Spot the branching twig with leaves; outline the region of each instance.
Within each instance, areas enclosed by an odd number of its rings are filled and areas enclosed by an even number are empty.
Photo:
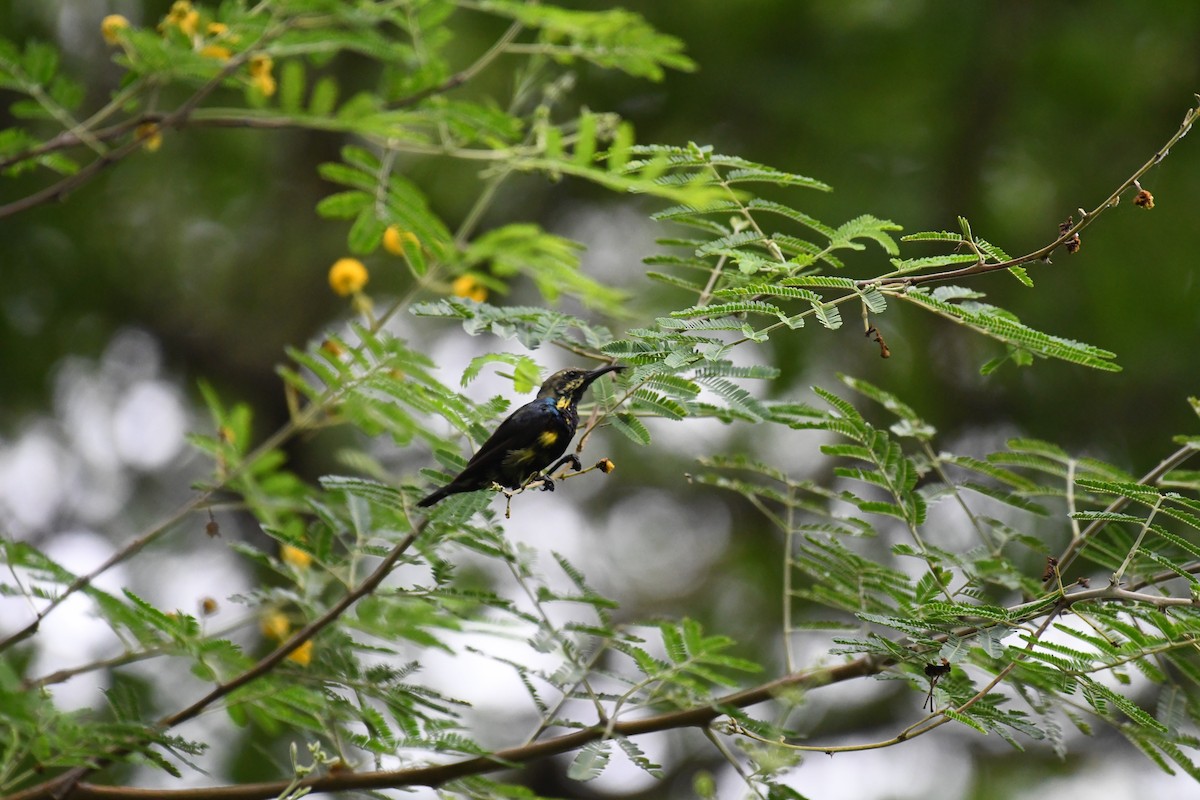
[[[684,727],[700,729],[761,796],[777,787],[772,768],[745,768],[713,730],[717,722],[758,743],[831,753],[893,746],[954,723],[1003,737],[1056,735],[1048,714],[1089,714],[1117,727],[1155,760],[1200,775],[1187,751],[1195,704],[1172,707],[1165,721],[1098,679],[1134,665],[1171,692],[1196,672],[1188,659],[1200,635],[1193,576],[1200,570],[1200,481],[1179,469],[1200,445],[1196,436],[1139,480],[1097,459],[1077,457],[1049,442],[1018,438],[991,454],[954,454],[934,446],[936,430],[898,397],[864,381],[844,377],[844,386],[876,407],[871,413],[828,389],[815,389],[816,404],[749,388],[782,372],[742,354],[815,321],[836,330],[850,302],[882,356],[892,352],[877,324],[893,299],[952,320],[1003,344],[1018,365],[1038,355],[1097,369],[1114,369],[1112,352],[1033,330],[968,286],[932,286],[1006,270],[1030,286],[1025,266],[1080,243],[1079,235],[1132,188],[1145,208],[1154,202],[1140,182],[1195,124],[1194,108],[1174,136],[1095,209],[1063,224],[1054,242],[1016,259],[972,232],[927,232],[896,239],[897,223],[865,214],[833,226],[753,188],[827,190],[821,181],[700,146],[636,145],[630,125],[612,114],[563,110],[566,69],[575,60],[656,80],[665,68],[691,69],[678,41],[625,10],[579,11],[510,0],[448,4],[291,4],[283,1],[207,9],[178,2],[156,31],[107,21],[129,81],[90,116],[71,107],[44,49],[0,44],[0,76],[33,99],[54,133],[13,129],[0,168],[58,168],[54,184],[0,208],[0,218],[55,200],[148,145],[146,125],[183,132],[194,127],[299,128],[354,138],[319,173],[335,187],[315,212],[347,225],[345,277],[330,282],[362,320],[294,350],[280,370],[292,420],[253,449],[248,410],[204,391],[217,431],[195,442],[214,464],[214,479],[177,512],[132,539],[91,573],[74,577],[29,545],[4,542],[14,592],[29,597],[35,618],[0,642],[0,651],[27,645],[68,598],[86,592],[104,623],[131,645],[123,655],[17,684],[23,689],[160,655],[184,658],[207,686],[200,698],[156,719],[114,701],[115,723],[71,715],[70,738],[55,737],[62,712],[48,693],[26,692],[3,705],[14,744],[0,751],[0,789],[15,798],[261,798],[302,793],[448,786],[563,753],[577,753],[569,775],[590,780],[619,747],[640,769],[660,773],[630,738]],[[573,593],[557,593],[533,577],[537,552],[514,549],[490,495],[463,493],[417,523],[412,506],[431,472],[395,475],[434,455],[447,466],[461,459],[462,439],[482,441],[508,400],[471,401],[436,378],[437,365],[390,324],[401,313],[456,322],[468,333],[632,367],[620,381],[597,384],[578,447],[602,426],[640,446],[652,442],[646,419],[716,421],[819,433],[830,468],[819,477],[794,478],[780,465],[734,455],[711,455],[688,487],[729,491],[783,533],[785,667],[751,683],[760,665],[734,653],[737,642],[690,619],[617,624],[580,569],[555,552]],[[159,541],[219,495],[233,493],[264,534],[234,545],[238,556],[280,579],[238,599],[280,623],[264,656],[134,595],[100,592],[96,579]],[[679,308],[642,309],[582,270],[578,245],[526,221],[484,227],[501,183],[522,172],[582,180],[671,203],[654,218],[678,228],[646,276],[684,294]],[[312,766],[293,758],[269,781],[194,789],[141,789],[93,782],[102,768],[139,760],[174,771],[169,755],[202,750],[171,732],[217,708],[239,725],[263,722],[309,740]],[[874,674],[903,681],[938,705],[885,740],[834,746],[795,741],[782,726],[807,691]],[[455,711],[466,704],[414,679],[427,653],[462,648],[516,669],[539,711],[533,733],[499,750],[478,744]],[[307,482],[286,470],[280,448],[296,436],[337,425],[393,442],[405,467],[393,469],[365,447],[341,454],[351,473]],[[444,222],[400,155],[485,165],[476,199],[457,226]],[[558,661],[552,673],[473,645],[447,644],[444,632],[479,631],[494,615],[534,627]],[[495,18],[502,33],[461,68],[443,51],[458,9]],[[519,59],[545,82],[523,78],[508,103],[469,96],[477,77],[503,55]],[[518,394],[535,387],[541,367],[529,352],[487,352],[461,370],[463,386],[490,365],[507,367]],[[320,70],[346,53],[375,62],[380,86],[338,103],[336,79]],[[393,255],[406,283],[378,316],[365,288],[369,257]],[[801,666],[790,644],[807,629],[831,636],[826,666]],[[846,278],[844,256],[871,246],[891,264],[872,278]],[[948,497],[947,512],[983,546],[954,548],[930,511]],[[557,601],[586,604],[597,619],[558,624],[545,605]],[[462,579],[455,571],[465,551],[505,575]],[[952,244],[948,255],[900,259],[901,242]],[[544,302],[519,306],[494,299],[522,281]],[[174,83],[188,88],[175,110],[154,109],[157,90]],[[246,108],[208,105],[226,88],[244,91]],[[380,590],[401,563],[413,568],[401,588]],[[530,677],[544,678],[560,698],[544,704]],[[523,594],[534,610],[520,610],[492,581]],[[770,701],[778,723],[755,719],[751,708]],[[63,160],[81,147],[90,159],[83,167]],[[556,305],[564,295],[583,309],[572,315]],[[372,771],[348,763],[357,756],[375,759]],[[412,760],[383,766],[397,752]]]

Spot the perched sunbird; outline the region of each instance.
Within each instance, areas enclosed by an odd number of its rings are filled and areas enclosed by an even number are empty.
[[[619,365],[609,365],[590,371],[572,367],[555,373],[542,384],[536,399],[522,406],[505,419],[469,461],[465,468],[448,484],[430,494],[417,504],[422,507],[431,506],[449,495],[489,488],[495,483],[510,489],[520,488],[552,464],[551,471],[574,457],[569,457],[555,464],[567,449],[578,427],[578,404],[585,390],[599,377],[609,372],[624,369]],[[553,482],[548,478],[543,481],[544,488],[553,489]]]

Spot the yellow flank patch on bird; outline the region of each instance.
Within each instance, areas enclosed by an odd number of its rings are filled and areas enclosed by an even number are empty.
[[[530,447],[511,451],[503,462],[507,464],[523,464],[532,460],[535,456],[535,451]]]
[[[573,404],[571,396],[564,396],[560,397],[556,400],[556,407],[561,410],[564,410]]]
[[[539,435],[538,440],[541,445],[545,447],[550,447],[558,440],[558,433],[549,429]]]

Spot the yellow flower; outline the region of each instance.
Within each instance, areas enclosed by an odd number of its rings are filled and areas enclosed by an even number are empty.
[[[188,0],[175,0],[160,29],[171,26],[177,26],[188,37],[195,35],[199,22],[199,14]]]
[[[288,660],[292,661],[302,666],[307,666],[311,663],[313,650],[313,643],[311,639],[304,642],[287,656]]]
[[[271,97],[276,91],[277,85],[276,81],[270,73],[268,73],[252,78],[252,81],[264,97]]]
[[[107,43],[111,45],[115,45],[119,43],[120,37],[120,31],[129,27],[130,24],[127,18],[118,14],[112,14],[103,18],[100,28],[102,36]]]
[[[306,569],[312,564],[312,557],[306,552],[300,549],[290,545],[283,545],[281,549],[281,558],[284,562],[293,566],[299,569]]]
[[[291,628],[289,621],[286,615],[278,611],[272,611],[262,619],[260,626],[263,634],[269,638],[281,641],[287,637]]]
[[[160,128],[157,123],[149,122],[139,124],[135,129],[135,137],[139,140],[143,142],[143,147],[149,152],[156,152],[161,146],[163,138]]]
[[[353,258],[341,258],[336,261],[329,270],[328,278],[330,285],[334,292],[341,296],[347,296],[359,293],[368,281],[369,277],[368,271],[361,261]]]
[[[256,86],[263,95],[268,97],[274,94],[276,90],[276,81],[271,73],[273,61],[269,55],[258,53],[250,58],[248,65],[252,83]]]
[[[199,19],[199,13],[194,10],[188,12],[185,16],[179,23],[179,27],[182,32],[189,37],[195,35],[197,30]]]
[[[452,285],[452,291],[457,296],[467,298],[478,302],[482,302],[488,298],[488,290],[474,278],[468,275],[463,275],[456,279]]]
[[[206,27],[206,31],[207,35],[217,37],[222,36],[227,33],[228,27],[226,24],[218,22],[210,22]]]
[[[232,54],[228,47],[221,45],[209,44],[199,50],[199,56],[210,58],[221,61],[226,61],[230,59]]]
[[[419,247],[421,242],[416,235],[409,231],[401,231],[395,224],[387,227],[384,233],[382,241],[383,246],[386,251],[394,255],[400,256],[404,256],[404,244],[407,242]]]
[[[270,72],[273,66],[273,59],[268,55],[264,53],[256,53],[249,58],[248,67],[251,76],[257,76],[261,74]]]

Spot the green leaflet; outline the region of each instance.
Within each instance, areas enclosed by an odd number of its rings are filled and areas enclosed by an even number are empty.
[[[1097,347],[1043,333],[1022,324],[1012,315],[989,306],[971,306],[942,299],[945,294],[917,289],[898,296],[903,300],[928,309],[946,318],[964,325],[1005,343],[1013,345],[1041,356],[1054,358],[1105,371],[1119,371],[1120,367],[1113,362],[1114,353]]]

